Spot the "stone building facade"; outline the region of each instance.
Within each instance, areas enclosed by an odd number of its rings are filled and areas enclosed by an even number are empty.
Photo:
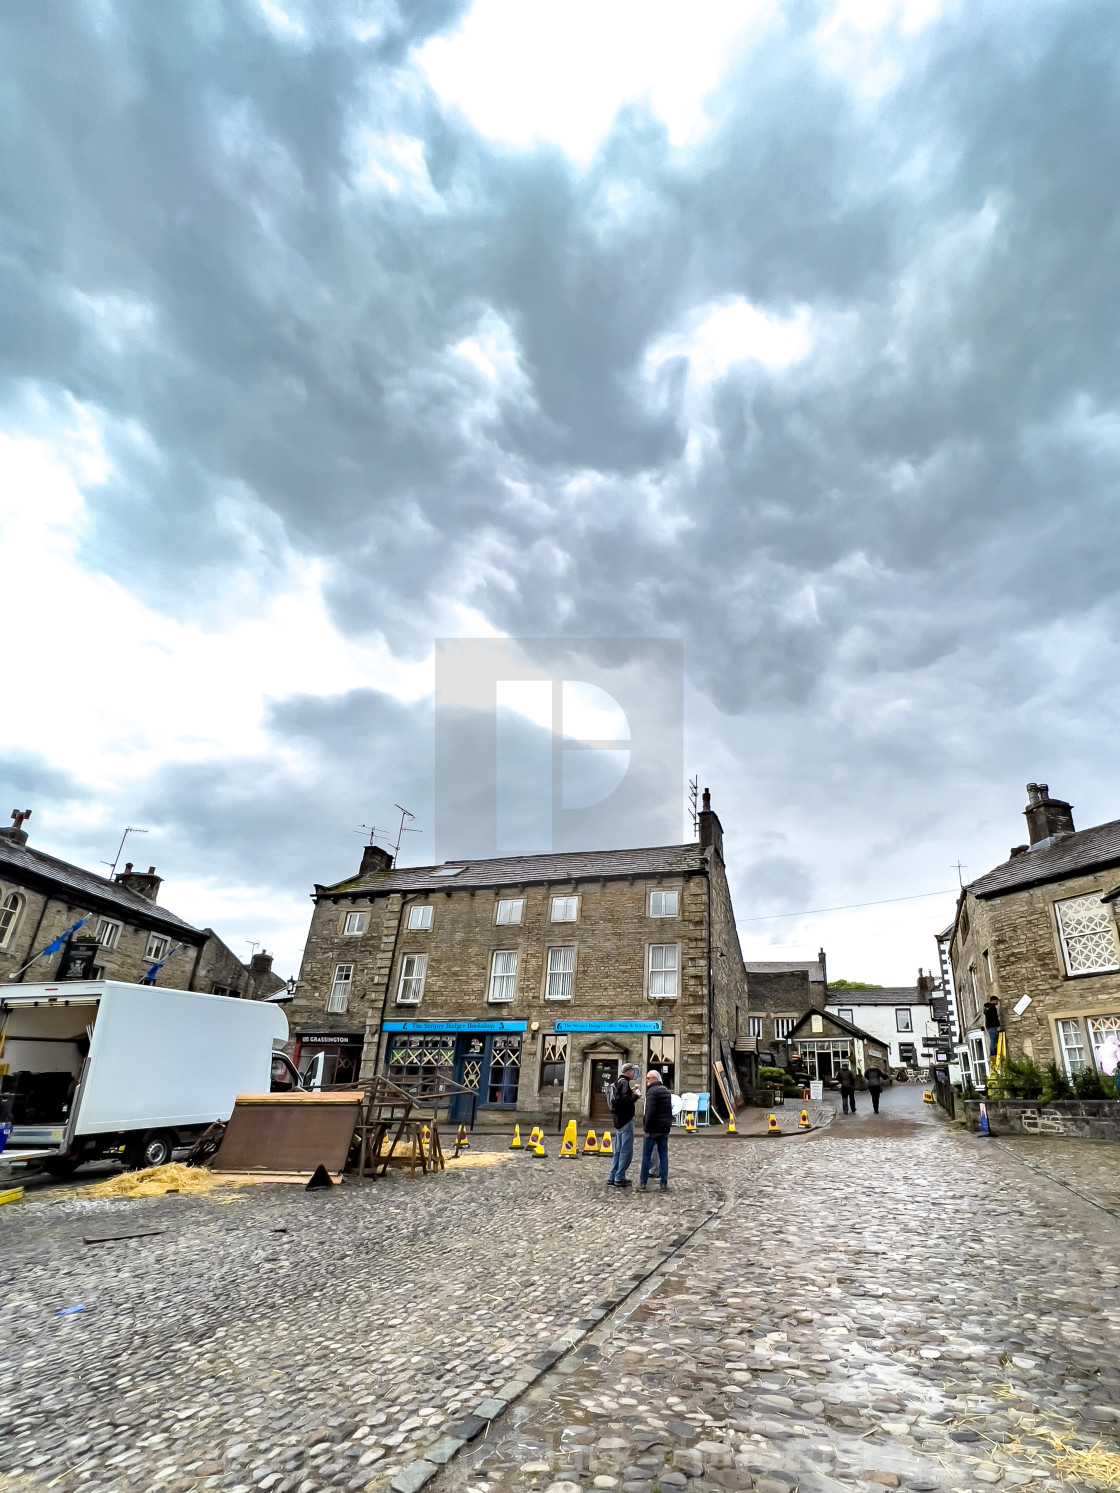
[[[1090,1066],[1112,1075],[1120,1058],[1120,931],[1117,927],[1117,906],[1120,901],[1120,820],[1076,832],[1069,803],[1051,798],[1046,784],[1028,784],[1028,845],[1015,846],[1006,862],[962,889],[950,940],[950,955],[961,1033],[958,1049],[962,1066],[973,1082],[986,1083],[988,1063],[982,1008],[991,995],[997,999],[1009,1053],[1046,1065],[1053,1060],[1070,1075]]]
[[[161,882],[153,867],[139,873],[129,864],[111,880],[36,850],[28,844],[25,815],[13,815],[13,826],[0,829],[0,984],[80,979],[107,979],[141,983],[154,965],[163,963],[152,982],[167,987],[263,999],[283,988],[284,982],[271,971],[271,955],[258,955],[246,966],[211,929],[197,929],[157,903]],[[67,936],[59,950],[39,960],[33,957],[84,919],[83,925]]]
[[[563,1113],[607,1121],[603,1092],[624,1060],[659,1069],[676,1092],[713,1092],[713,1061],[728,1067],[735,1033],[745,1029],[746,982],[724,867],[721,825],[706,796],[698,843],[657,848],[459,861],[426,868],[394,869],[387,853],[368,846],[357,877],[315,890],[315,906],[296,993],[288,1011],[299,1066],[322,1054],[327,1082],[385,1072],[404,1080],[440,1073],[476,1091],[478,1110],[550,1122]]]
[[[822,948],[815,961],[747,961],[745,965],[749,1004],[748,1035],[757,1039],[759,1052],[764,1057],[768,1054],[781,1066],[787,1066],[789,1037],[796,1023],[809,1008],[823,1010],[828,996],[826,955]]]

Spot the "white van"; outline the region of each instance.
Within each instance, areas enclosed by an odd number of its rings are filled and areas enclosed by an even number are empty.
[[[0,1161],[38,1161],[50,1171],[66,1175],[83,1162],[112,1155],[132,1166],[155,1166],[170,1160],[175,1147],[193,1142],[211,1122],[229,1120],[237,1093],[268,1093],[276,1077],[286,1087],[300,1084],[287,1059],[273,1050],[288,1037],[288,1021],[277,1004],[110,981],[73,982],[0,987],[0,1119],[13,1127]],[[286,1078],[274,1070],[278,1061],[291,1070]]]

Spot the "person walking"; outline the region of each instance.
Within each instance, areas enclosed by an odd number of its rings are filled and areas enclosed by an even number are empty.
[[[875,1115],[879,1113],[880,1100],[883,1081],[883,1074],[880,1068],[874,1063],[866,1069],[864,1074]],[[854,1108],[854,1092],[853,1094],[853,1110]]]
[[[997,1050],[999,1033],[1001,1028],[1001,1022],[997,996],[993,994],[986,1001],[983,1008],[984,1023],[988,1037],[989,1049],[989,1056],[995,1056]]]
[[[854,1072],[849,1064],[844,1064],[839,1075],[839,1085],[842,1099],[843,1111],[845,1115],[849,1113],[849,1107],[852,1114],[856,1114],[855,1093],[855,1077]]]
[[[644,1136],[639,1185],[639,1191],[646,1191],[654,1150],[658,1153],[660,1190],[668,1191],[668,1139],[672,1122],[672,1095],[655,1070],[647,1072],[643,1123]]]
[[[634,1145],[634,1121],[637,1093],[632,1084],[637,1070],[634,1064],[624,1064],[618,1078],[611,1087],[609,1099],[614,1125],[614,1156],[611,1169],[607,1179],[607,1185],[626,1188],[633,1185],[625,1175],[632,1161]]]

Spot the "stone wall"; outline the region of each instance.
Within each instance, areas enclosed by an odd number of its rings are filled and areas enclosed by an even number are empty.
[[[986,1111],[990,1130],[994,1135],[1047,1135],[1086,1139],[1120,1140],[1120,1100],[1087,1100],[1055,1101],[1044,1105],[1036,1100],[985,1100]],[[965,1100],[963,1104],[967,1124],[971,1130],[980,1132],[980,1100]]]
[[[1120,1009],[1120,972],[1069,977],[1066,973],[1053,903],[1093,891],[1102,894],[1116,883],[1114,871],[1011,892],[991,899],[979,899],[969,893],[964,904],[969,928],[965,936],[960,922],[953,944],[952,959],[962,1034],[982,1024],[982,1005],[991,992],[998,997],[1009,1052],[1016,1057],[1028,1057],[1044,1066],[1051,1061],[1062,1062],[1052,1022],[1059,1017],[1119,1013]],[[1024,994],[1032,996],[1032,1002],[1019,1017],[1011,1010]],[[976,992],[973,997],[970,969],[976,973]]]
[[[593,879],[479,889],[446,887],[424,893],[380,894],[368,880],[355,892],[319,889],[294,1000],[288,1010],[293,1035],[303,1030],[366,1032],[363,1076],[379,1071],[383,1049],[381,1020],[449,1021],[508,1019],[526,1022],[518,1106],[519,1113],[554,1110],[560,1101],[554,1093],[538,1096],[542,1041],[557,1019],[662,1020],[664,1033],[677,1037],[677,1091],[709,1089],[708,1012],[708,878],[704,874],[678,873],[661,876]],[[726,954],[713,981],[718,1031],[730,1040],[744,1023],[745,981],[723,866],[717,854],[712,886],[713,944]],[[591,1062],[597,1057],[624,1057],[641,1066],[647,1062],[646,1036],[640,1033],[571,1035],[566,1108],[587,1112]],[[679,944],[679,996],[675,999],[651,999],[646,988],[649,944]],[[570,945],[575,957],[572,998],[563,1002],[546,997],[548,948]],[[493,954],[500,949],[518,954],[515,999],[498,1003],[488,999]],[[429,955],[420,1005],[399,1003],[401,969],[407,954]],[[347,1012],[327,1013],[326,1006],[337,965],[354,965]],[[675,918],[650,917],[649,894],[653,889],[678,891],[680,908]],[[551,897],[577,895],[580,913],[575,923],[550,922]],[[524,898],[522,921],[517,925],[495,923],[498,900]],[[419,905],[433,908],[430,929],[409,928],[409,910]],[[346,914],[365,913],[361,934],[344,934]]]
[[[94,914],[75,938],[97,932],[102,917],[120,925],[115,948],[99,947],[96,963],[102,978],[134,983],[141,979],[153,961],[147,954],[148,940],[153,931],[175,944],[186,936],[192,940],[172,954],[159,977],[160,984],[189,989],[202,934],[192,929],[172,931],[173,925],[145,924],[138,915],[115,910]],[[0,882],[0,901],[14,890],[24,899],[19,919],[0,955],[0,983],[91,910],[88,906],[7,881]],[[47,983],[57,976],[66,948],[34,963],[22,977],[23,982]]]

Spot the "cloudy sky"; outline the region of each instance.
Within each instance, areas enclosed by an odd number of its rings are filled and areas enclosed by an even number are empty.
[[[312,882],[337,880],[357,866],[360,824],[392,825],[397,802],[418,815],[402,859],[433,859],[432,650],[437,636],[683,639],[686,772],[710,787],[723,820],[744,949],[753,957],[794,958],[826,945],[832,974],[900,984],[931,963],[960,860],[975,877],[1023,840],[1024,783],[1045,779],[1085,826],[1120,816],[1116,775],[1118,643],[1120,16],[1112,0],[401,0],[36,1],[0,11],[0,573],[7,685],[0,714],[2,807],[33,807],[32,843],[92,867],[111,859],[124,824],[147,827],[131,854],[164,873],[166,904],[228,938],[265,941],[285,974],[297,965]]]

